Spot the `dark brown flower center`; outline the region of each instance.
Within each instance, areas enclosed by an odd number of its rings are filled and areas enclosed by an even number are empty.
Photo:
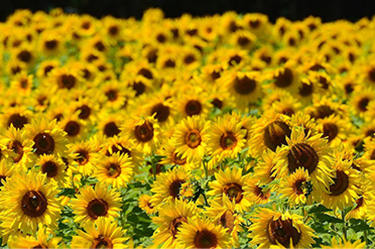
[[[171,59],[167,59],[169,60],[165,61],[164,66],[166,68],[174,68],[176,65],[175,61]]]
[[[35,218],[36,217],[42,216],[45,212],[47,208],[48,203],[46,198],[42,192],[31,190],[33,191],[29,191],[22,197],[21,204],[21,208],[25,215]]]
[[[121,168],[119,164],[115,163],[110,163],[107,167],[107,176],[114,178],[117,178],[121,173]]]
[[[233,133],[234,132],[228,131],[227,131],[221,136],[220,141],[220,146],[221,146],[223,150],[231,150],[236,147],[237,143],[237,139]]]
[[[242,47],[246,47],[250,42],[249,38],[243,36],[239,36],[241,37],[238,37],[237,42],[238,45]]]
[[[151,71],[150,70],[145,68],[141,68],[138,72],[138,75],[142,75],[144,77],[148,79],[153,79],[153,75]]]
[[[364,203],[363,196],[360,196],[356,201],[356,205],[354,209],[358,209],[364,205]]]
[[[154,134],[154,129],[152,123],[146,121],[141,125],[137,125],[135,128],[134,132],[137,139],[138,140],[142,142],[147,142],[151,140],[153,138]]]
[[[333,183],[330,187],[330,191],[332,196],[337,196],[343,193],[348,188],[349,184],[349,179],[348,175],[344,172],[340,170],[337,170],[336,173],[336,177],[334,180],[334,185]]]
[[[21,129],[25,126],[24,125],[28,123],[28,119],[24,116],[16,113],[11,115],[8,120],[8,127],[10,127],[11,123],[15,128],[19,129]]]
[[[109,34],[113,36],[116,36],[119,32],[119,28],[116,26],[111,26],[108,30]]]
[[[195,100],[189,100],[185,106],[185,111],[188,116],[199,115],[201,113],[202,109],[202,105],[199,101]]]
[[[44,163],[41,168],[42,168],[42,172],[47,174],[47,177],[55,177],[58,173],[58,167],[55,162],[51,161],[48,161]]]
[[[111,89],[106,92],[105,93],[106,96],[108,100],[113,102],[114,101],[118,98],[118,94],[117,90],[113,89]]]
[[[301,238],[301,232],[297,232],[299,231],[292,225],[293,221],[290,219],[282,220],[281,217],[276,220],[270,220],[267,227],[267,236],[269,240],[273,245],[277,245],[279,243],[285,247],[290,248],[290,244],[292,241],[292,245],[295,246],[298,244]]]
[[[270,192],[263,189],[261,186],[257,185],[256,185],[254,189],[254,192],[255,196],[256,196],[263,200],[267,200],[270,196]]]
[[[89,153],[88,151],[84,149],[81,149],[76,152],[77,154],[78,152],[77,158],[74,160],[76,161],[80,164],[78,165],[83,165],[87,163],[89,160]]]
[[[98,51],[103,52],[106,48],[102,41],[97,41],[99,42],[96,42],[94,46],[95,46],[95,47]]]
[[[187,132],[185,136],[185,142],[190,148],[194,148],[198,147],[201,143],[201,141],[202,139],[199,131],[195,129],[192,129]]]
[[[31,248],[34,249],[48,249],[48,247],[44,245],[39,244],[37,245]]]
[[[314,116],[317,119],[322,119],[326,117],[328,117],[336,112],[333,111],[335,110],[332,110],[330,106],[324,105],[320,105],[322,106],[317,107],[316,112]]]
[[[12,157],[12,158],[15,163],[19,162],[22,158],[24,153],[22,143],[20,141],[16,140],[12,140],[8,145],[8,149],[11,149],[15,154],[16,152],[16,156]]]
[[[302,179],[299,179],[294,182],[292,187],[295,194],[299,195],[303,195],[304,194],[303,185],[306,181],[306,179],[304,178],[300,178]]]
[[[161,123],[167,120],[169,116],[170,112],[170,108],[169,107],[164,105],[161,103],[154,105],[151,110],[151,115],[155,114],[156,112],[155,118]]]
[[[317,166],[319,162],[319,158],[317,152],[310,145],[303,143],[296,143],[290,150],[288,156],[288,164],[289,172],[292,173],[299,168],[303,168],[308,170],[309,174],[313,173]]]
[[[239,55],[235,55],[231,57],[230,58],[228,64],[231,65],[233,65],[240,64],[242,60],[242,57]]]
[[[177,153],[173,153],[172,156],[172,161],[173,163],[178,165],[182,165],[186,164],[186,158],[182,159],[181,156],[180,157]]]
[[[68,74],[64,74],[60,76],[58,80],[58,85],[61,89],[62,88],[70,89],[74,87],[76,83],[76,78],[72,75]]]
[[[243,196],[243,191],[242,186],[236,183],[229,183],[224,186],[223,191],[231,200],[235,200],[236,203],[238,203],[242,200]]]
[[[284,72],[280,72],[280,73],[276,78],[275,84],[276,86],[281,88],[285,88],[289,86],[293,83],[293,73],[289,68],[285,68]]]
[[[115,122],[110,122],[106,124],[104,128],[104,134],[108,137],[112,137],[119,134],[120,133],[120,129],[118,127]]]
[[[70,121],[65,125],[64,130],[67,134],[67,135],[72,137],[78,135],[80,131],[80,127],[79,123],[78,123],[75,121]]]
[[[304,97],[309,96],[313,93],[313,84],[310,84],[302,83],[302,85],[299,89],[299,94]]]
[[[354,90],[353,84],[351,83],[347,83],[347,85],[346,83],[344,87],[346,94],[349,94],[353,92]]]
[[[96,220],[99,216],[104,216],[108,213],[109,207],[108,203],[104,200],[99,198],[97,198],[91,201],[90,201],[87,207],[87,210],[88,214],[91,218]]]
[[[237,76],[234,82],[234,88],[237,93],[241,95],[246,95],[252,93],[255,89],[257,84],[255,80],[251,79],[246,76],[245,76],[241,79],[240,80]]]
[[[136,92],[135,96],[137,97],[145,92],[146,88],[145,84],[141,82],[134,82],[132,86],[133,90]]]
[[[218,244],[218,239],[216,235],[212,232],[207,230],[208,229],[204,229],[200,231],[197,231],[194,240],[194,244],[196,248],[216,248]]]
[[[32,59],[33,56],[32,55],[29,51],[25,50],[21,51],[19,54],[18,52],[17,58],[21,61],[27,63],[29,63]]]
[[[91,247],[92,248],[107,248],[112,249],[113,247],[113,243],[110,238],[107,238],[102,235],[100,235],[96,238],[95,238]]]
[[[375,82],[375,68],[373,68],[368,72],[368,76],[370,80],[370,81]]]
[[[290,127],[285,123],[281,121],[275,121],[267,126],[264,131],[263,139],[266,146],[272,150],[272,151],[276,151],[276,148],[284,144],[285,145],[287,144],[286,139],[286,137],[289,137],[291,133]]]
[[[80,114],[78,116],[79,118],[84,120],[88,118],[89,117],[91,113],[91,109],[90,107],[86,105],[82,105],[82,106],[76,109],[76,111],[80,111]]]
[[[34,137],[33,141],[34,141],[33,149],[34,149],[36,154],[38,155],[47,154],[51,154],[54,152],[55,146],[55,142],[53,138],[50,134],[42,132],[43,133],[39,133]]]
[[[183,60],[186,65],[188,65],[194,62],[195,60],[196,62],[196,59],[194,55],[190,54],[188,55],[186,55]]]
[[[184,222],[186,223],[187,222],[187,218],[185,217],[178,217],[176,218],[171,222],[169,226],[169,230],[175,240],[176,236],[176,235],[178,231],[178,229],[183,223]]]
[[[125,155],[125,154],[129,156],[127,157],[131,157],[131,151],[128,149],[119,144],[115,144],[117,145],[112,145],[112,147],[111,145],[112,153],[108,152],[110,151],[108,150],[107,149],[106,156],[111,156],[109,155],[114,154],[118,152],[119,152],[120,155]]]
[[[226,211],[225,211],[223,215],[222,215],[218,221],[218,223],[222,225],[224,228],[228,228],[227,232],[230,233],[233,231],[234,225],[234,217],[232,212],[228,210]]]
[[[174,197],[175,198],[179,198],[180,194],[180,190],[183,183],[185,183],[185,180],[179,179],[177,179],[173,181],[169,186],[169,191],[170,195]]]
[[[46,41],[45,43],[45,47],[50,50],[52,50],[56,48],[58,44],[59,43],[55,40],[49,40],[51,41]]]
[[[332,123],[324,123],[323,126],[323,136],[321,137],[328,137],[328,141],[332,141],[338,134],[338,128],[336,124]]]
[[[370,101],[370,99],[366,97],[362,98],[358,103],[358,108],[363,112],[367,111],[367,106]]]

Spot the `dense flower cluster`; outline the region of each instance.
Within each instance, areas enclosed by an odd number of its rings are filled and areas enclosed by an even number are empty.
[[[146,247],[177,248],[290,247],[301,248],[330,246],[343,247],[361,247],[374,245],[375,169],[375,20],[362,19],[354,24],[344,20],[323,24],[319,18],[310,17],[296,23],[280,17],[273,25],[263,14],[237,14],[233,12],[201,18],[184,15],[176,19],[166,19],[158,8],[146,11],[141,21],[106,17],[99,20],[87,15],[65,14],[58,8],[49,13],[18,10],[0,25],[1,114],[0,147],[0,243],[11,248],[97,248]]]

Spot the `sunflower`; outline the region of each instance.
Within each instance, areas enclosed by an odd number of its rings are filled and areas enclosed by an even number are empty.
[[[284,213],[278,212],[265,208],[258,209],[255,217],[251,219],[252,225],[248,228],[250,232],[248,237],[251,237],[250,246],[257,246],[260,248],[271,248],[273,245],[284,248],[309,248],[314,242],[313,236],[315,237],[313,229],[312,229],[303,223],[303,217],[288,212]]]
[[[30,124],[25,125],[25,138],[30,139],[34,142],[33,149],[33,156],[37,157],[44,154],[50,155],[51,154],[59,156],[64,156],[67,152],[65,135],[67,134],[62,130],[57,128],[56,123],[56,119],[49,122],[43,118],[35,118],[37,119],[32,119]]]
[[[67,177],[66,170],[65,171],[66,166],[63,160],[53,155],[47,155],[43,154],[45,155],[41,155],[35,164],[40,167],[39,169],[42,173],[47,175],[48,179],[54,179],[61,186],[66,180],[66,175]]]
[[[279,190],[283,197],[287,197],[289,202],[290,206],[301,205],[305,204],[307,202],[307,198],[312,190],[311,188],[310,177],[308,171],[303,168],[298,168],[296,171],[281,181]]]
[[[78,230],[76,231],[79,236],[73,236],[71,243],[71,248],[121,248],[125,247],[124,242],[128,239],[125,235],[125,231],[118,227],[116,222],[110,222],[112,221],[103,217],[99,217],[95,222],[88,222],[81,227],[86,231]]]
[[[277,162],[275,160],[274,161],[276,153],[269,149],[266,149],[263,153],[260,159],[254,168],[254,177],[258,179],[259,180],[259,184],[264,185],[269,184],[274,181],[276,176],[274,168]],[[273,186],[275,185],[270,185]]]
[[[341,241],[337,241],[336,237],[334,235],[333,237],[330,246],[321,245],[322,248],[359,248],[366,248],[366,242],[362,242],[359,240],[358,240],[353,243],[349,241],[344,238],[341,238]]]
[[[88,221],[94,221],[101,217],[105,217],[113,220],[119,216],[120,206],[121,206],[120,199],[120,193],[113,189],[109,189],[107,184],[96,183],[95,187],[90,186],[86,186],[80,189],[80,191],[76,198],[71,199],[71,203],[70,204],[73,210],[73,212],[76,216],[74,221],[78,223],[84,223]]]
[[[66,115],[59,121],[58,126],[61,129],[66,133],[66,138],[70,141],[78,141],[84,139],[87,132],[87,123],[83,120],[78,118],[78,113],[71,113]]]
[[[62,90],[70,90],[76,88],[81,84],[82,80],[80,77],[78,70],[72,67],[60,67],[52,70],[48,75],[47,81],[42,84],[45,84],[52,85],[54,88]]]
[[[330,208],[337,209],[342,209],[353,204],[355,199],[359,198],[358,193],[359,191],[357,186],[358,178],[358,172],[350,167],[352,162],[345,160],[341,160],[341,158],[337,158],[335,163],[333,167],[334,173],[333,183],[329,184],[329,193],[323,193],[322,200],[324,205]]]
[[[56,31],[50,31],[48,32],[43,32],[40,37],[38,43],[38,48],[40,52],[44,55],[48,57],[55,56],[59,56],[63,51],[64,53],[64,46],[60,32]]]
[[[240,153],[244,146],[246,142],[244,138],[246,131],[242,127],[242,123],[238,122],[237,118],[231,115],[225,115],[221,118],[220,116],[214,123],[212,123],[210,131],[207,142],[208,150],[207,148],[209,154],[214,157],[218,157],[219,161],[225,158],[235,158]]]
[[[258,72],[229,72],[219,79],[219,83],[224,84],[226,89],[231,93],[231,95],[235,97],[236,105],[240,108],[245,108],[254,103],[258,101],[258,99],[262,97],[262,91],[260,75]]]
[[[152,117],[149,116],[145,118],[133,118],[128,120],[124,125],[123,131],[120,135],[127,137],[133,141],[135,146],[137,150],[141,151],[146,154],[153,153],[160,142],[160,127],[156,119],[152,115]]]
[[[32,89],[33,85],[34,76],[32,74],[28,74],[25,72],[20,72],[20,73],[14,76],[11,81],[10,89],[12,89],[18,93],[18,94],[25,95],[25,96],[29,95]]]
[[[295,63],[291,60],[289,60],[289,61],[279,68],[275,69],[272,74],[271,78],[273,81],[272,87],[286,90],[292,93],[296,93],[301,86],[300,78],[300,74],[298,70],[296,68]]]
[[[203,91],[204,85],[199,85],[195,82],[193,83],[195,87],[191,86],[185,87],[180,87],[185,89],[183,90],[181,89],[175,98],[179,113],[181,118],[191,117],[195,115],[200,116],[205,118],[208,116],[209,112],[212,107],[211,103],[209,101],[207,92]],[[175,85],[176,86],[182,85],[182,82],[176,82]]]
[[[62,238],[54,236],[55,237],[49,238],[49,235],[54,232],[44,227],[40,227],[37,232],[36,239],[34,236],[17,234],[18,235],[11,235],[9,239],[8,244],[9,248],[58,248],[59,246],[63,246],[62,241],[61,243]]]
[[[230,201],[227,195],[223,195],[221,202],[216,202],[214,201],[210,203],[210,207],[206,209],[205,213],[209,218],[213,219],[213,223],[218,224],[227,229],[227,233],[230,235],[231,245],[234,245],[235,247],[239,247],[239,243],[238,232],[243,232],[241,225],[244,221],[241,215],[235,211],[235,201]]]
[[[98,125],[99,133],[103,134],[107,137],[112,137],[120,134],[121,131],[120,128],[122,124],[123,120],[119,115],[114,113],[110,113],[108,109],[102,109],[98,116]]]
[[[5,147],[3,149],[4,153],[8,152],[13,162],[13,168],[18,170],[22,168],[27,169],[32,163],[31,159],[32,155],[32,148],[34,144],[30,139],[26,138],[25,133],[15,128],[11,125],[5,132],[3,139],[0,140]]]
[[[154,224],[159,226],[154,232],[152,237],[154,242],[154,246],[158,246],[162,244],[161,248],[175,248],[179,245],[176,238],[180,233],[180,229],[182,225],[188,221],[188,218],[190,218],[197,214],[198,210],[193,202],[188,202],[185,200],[176,200],[174,201],[170,200],[163,204],[159,209],[158,216],[152,218]]]
[[[118,152],[111,155],[110,157],[106,157],[100,161],[96,162],[96,171],[94,175],[99,181],[108,184],[112,184],[113,188],[118,189],[122,187],[126,187],[126,185],[130,180],[132,176],[133,172],[133,166],[131,160],[127,154],[120,155],[120,153]]]
[[[249,202],[253,205],[264,204],[269,202],[269,199],[271,195],[271,193],[270,189],[266,186],[260,183],[259,182],[259,178],[258,180],[257,176],[253,176],[247,175],[246,178],[245,185],[243,188],[244,191],[243,195],[248,197]]]
[[[322,137],[326,137],[328,139],[330,146],[334,147],[344,141],[353,133],[354,129],[350,122],[351,121],[346,118],[341,118],[338,116],[334,114],[331,115],[331,116],[317,120],[317,131],[323,133]]]
[[[364,179],[365,183],[359,185],[358,197],[355,200],[355,204],[352,210],[351,210],[346,214],[345,219],[346,220],[353,219],[351,218],[358,219],[363,219],[367,218],[369,220],[374,220],[374,218],[372,214],[374,214],[373,210],[374,204],[373,206],[374,195],[372,191],[372,186],[367,182],[369,181]]]
[[[219,225],[213,223],[205,217],[202,219],[197,216],[192,217],[188,217],[187,222],[182,224],[177,235],[177,241],[181,248],[230,248],[230,243],[229,234],[225,232],[228,230]]]
[[[259,156],[268,148],[275,152],[277,147],[287,144],[286,139],[290,136],[292,128],[290,122],[290,117],[285,115],[277,114],[274,116],[266,117],[268,116],[263,116],[254,123],[251,134],[250,143],[251,149],[255,155]]]
[[[325,192],[325,190],[331,181],[332,171],[330,165],[334,162],[331,155],[332,149],[327,144],[327,140],[322,138],[320,133],[311,137],[309,133],[306,136],[304,129],[301,127],[293,127],[290,138],[286,138],[287,144],[277,149],[275,161],[278,161],[275,167],[275,171],[278,177],[281,177],[292,174],[299,168],[302,168],[308,171],[313,187],[317,190],[313,192],[317,198],[321,199],[320,192]]]
[[[13,175],[14,167],[10,164],[8,160],[4,160],[4,159],[0,161],[0,187],[2,187],[7,180],[8,179]]]
[[[96,164],[100,159],[101,158],[99,153],[98,152],[98,147],[96,143],[93,143],[89,141],[84,141],[82,142],[78,142],[73,144],[69,144],[69,152],[74,154],[73,158],[70,169],[72,169],[74,173],[75,172],[88,176],[92,174],[95,170],[96,168]]]
[[[184,197],[184,185],[190,185],[190,180],[191,176],[189,172],[184,169],[180,167],[176,167],[165,172],[159,174],[154,182],[151,186],[151,192],[154,193],[150,201],[153,207],[157,210],[159,210],[159,206],[163,203],[172,200],[179,199]]]
[[[150,195],[144,194],[140,196],[139,197],[138,202],[138,206],[148,214],[152,214],[156,211],[155,210],[150,201],[152,197]]]
[[[192,162],[188,163],[186,158],[183,159],[177,154],[174,140],[172,139],[168,139],[168,140],[164,142],[162,147],[157,151],[157,154],[164,157],[160,160],[160,164],[167,165],[178,165],[182,167],[187,171],[195,169],[199,167],[200,167],[200,165],[196,163]]]
[[[208,138],[207,129],[209,123],[203,119],[197,116],[189,117],[180,121],[175,128],[175,131],[172,138],[175,142],[176,152],[182,159],[186,159],[189,163],[194,161],[199,162],[202,160],[205,153],[206,142]]]
[[[1,188],[1,193],[0,202],[3,210],[0,214],[0,218],[9,217],[12,221],[11,229],[19,229],[24,233],[33,233],[37,230],[38,226],[46,225],[53,229],[53,228],[57,228],[57,222],[60,215],[61,205],[59,201],[56,197],[59,191],[56,185],[47,182],[47,175],[31,171],[27,173],[14,174],[12,177],[7,178],[7,180]],[[6,225],[3,222],[0,226]]]
[[[351,96],[351,98],[349,106],[352,107],[353,113],[362,117],[366,115],[366,113],[369,109],[369,103],[374,102],[374,98],[375,90],[370,88],[366,88],[362,86],[358,86],[359,89],[354,89],[354,90],[357,94]]]
[[[26,106],[20,105],[22,106],[10,107],[6,108],[0,118],[4,121],[3,122],[2,126],[5,128],[12,126],[17,129],[23,129],[25,125],[29,123],[33,114]]]
[[[245,184],[246,186],[247,177],[242,175],[242,170],[235,167],[232,170],[228,168],[224,170],[220,170],[215,175],[216,180],[209,183],[209,187],[210,185],[211,190],[207,192],[207,196],[214,196],[214,200],[219,202],[222,198],[222,194],[228,196],[231,201],[235,201],[236,204],[235,209],[242,213],[249,207],[251,203],[250,204],[249,196],[245,194],[244,190]]]

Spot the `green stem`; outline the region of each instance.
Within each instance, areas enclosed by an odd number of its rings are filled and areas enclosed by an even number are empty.
[[[208,171],[207,166],[205,161],[203,161],[203,166],[205,174],[205,178],[208,179]]]
[[[367,249],[368,240],[367,235],[368,237],[367,232],[367,227],[364,231],[364,239],[365,241],[364,242],[366,243],[366,247]]]
[[[347,226],[345,219],[345,212],[343,209],[341,212],[343,223],[343,232],[345,240],[347,240],[347,229],[346,224]]]

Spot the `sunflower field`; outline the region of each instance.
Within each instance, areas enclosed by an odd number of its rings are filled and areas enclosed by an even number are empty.
[[[364,18],[354,23],[342,20],[325,24],[316,16],[293,22],[285,18],[279,18],[272,24],[266,15],[257,13],[239,14],[232,12],[206,17],[193,17],[187,14],[175,19],[165,18],[161,9],[148,9],[141,20],[116,18],[109,16],[98,19],[88,15],[68,14],[58,8],[47,13],[18,10],[0,25],[0,109],[0,246],[7,248],[343,248],[375,247],[375,19]]]

